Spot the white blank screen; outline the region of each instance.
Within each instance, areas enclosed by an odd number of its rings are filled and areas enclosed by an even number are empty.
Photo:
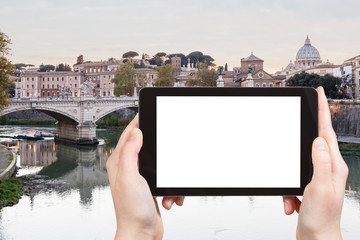
[[[157,96],[156,101],[157,114],[156,118],[157,136],[157,188],[300,188],[300,124],[301,98],[296,96],[274,97],[222,96]]]

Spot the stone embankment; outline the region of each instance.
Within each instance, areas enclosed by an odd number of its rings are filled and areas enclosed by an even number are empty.
[[[329,104],[331,112],[332,120],[333,127],[338,136],[347,136],[360,138],[360,100],[329,100]]]
[[[0,180],[9,178],[10,177],[14,174],[16,167],[16,154],[6,148],[5,146],[1,145],[0,146]]]

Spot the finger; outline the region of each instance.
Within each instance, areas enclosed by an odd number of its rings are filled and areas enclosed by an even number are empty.
[[[335,157],[341,157],[338,146],[336,135],[332,127],[331,118],[331,116],[327,99],[325,95],[324,89],[320,86],[318,89],[317,87],[318,95],[319,100],[318,98],[319,124],[319,136],[324,138],[328,144],[331,152],[334,156]]]
[[[319,94],[319,136],[324,138],[328,145],[331,156],[332,162],[332,171],[336,180],[340,185],[344,185],[346,181],[348,174],[348,169],[346,164],[343,159],[339,150],[337,139],[331,123],[331,116],[328,104],[323,88],[319,87],[317,90]]]
[[[177,197],[176,201],[175,202],[178,206],[182,206],[184,202],[185,197]]]
[[[164,197],[162,203],[163,207],[169,211],[175,202],[178,206],[182,206],[184,202],[185,197]]]
[[[139,174],[138,167],[138,155],[142,146],[143,137],[142,134],[141,130],[137,128],[134,128],[129,134],[127,139],[120,150],[118,167],[118,171],[121,171],[121,174],[125,174],[130,173],[135,174]]]
[[[293,196],[283,196],[284,207],[284,211],[286,215],[291,215],[294,211],[299,212],[301,204],[301,202],[297,197]]]
[[[318,186],[319,186],[331,184],[332,180],[332,163],[328,145],[324,138],[320,137],[318,137],[313,141],[312,152],[312,159],[314,170],[313,176],[312,178],[312,182],[314,181],[317,187]]]
[[[121,148],[121,147],[124,143],[128,137],[129,133],[135,128],[138,128],[138,114],[136,114],[136,115],[132,121],[130,122],[121,135],[121,136],[114,151],[122,149]]]

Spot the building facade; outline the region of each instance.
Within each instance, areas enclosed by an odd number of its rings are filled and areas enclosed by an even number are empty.
[[[225,83],[225,87],[244,87],[249,86],[249,78],[251,83],[254,87],[275,87],[275,79],[263,69],[264,60],[257,57],[252,53],[246,58],[241,58],[241,66],[233,68],[233,80],[232,82],[227,79],[224,79]]]

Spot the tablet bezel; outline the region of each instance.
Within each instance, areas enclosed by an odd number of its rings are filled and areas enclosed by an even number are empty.
[[[153,196],[247,196],[260,195],[267,196],[302,195],[306,186],[311,180],[313,169],[311,157],[311,148],[313,140],[318,136],[318,100],[317,91],[313,88],[226,88],[204,87],[150,87],[141,89],[139,96],[139,127],[143,134],[143,145],[139,154],[139,170],[141,175],[145,178],[148,183]],[[301,161],[300,176],[301,174],[300,188],[156,188],[156,97],[158,96],[301,96],[301,149],[300,153]]]

